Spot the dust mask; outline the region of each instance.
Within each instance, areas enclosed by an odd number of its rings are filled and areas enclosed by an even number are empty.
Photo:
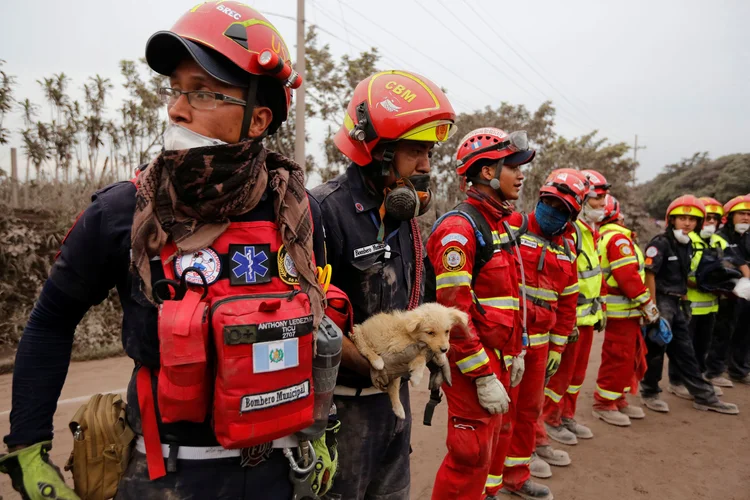
[[[743,234],[750,229],[750,223],[738,223],[740,224],[735,224],[735,231],[740,234]]]
[[[226,142],[204,136],[174,123],[170,123],[163,134],[164,145],[164,149],[168,151],[175,150],[182,150],[210,146],[216,146],[226,144]]]
[[[709,226],[705,226],[701,229],[700,234],[701,238],[706,239],[710,238],[716,231],[716,225],[707,225]]]
[[[673,233],[675,238],[678,242],[682,244],[687,244],[691,242],[690,237],[681,230],[677,229],[673,229]]]
[[[592,209],[587,202],[584,206],[582,213],[583,219],[587,222],[591,224],[596,224],[602,221],[605,214],[603,209]]]

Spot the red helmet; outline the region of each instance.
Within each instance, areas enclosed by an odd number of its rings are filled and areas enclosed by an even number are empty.
[[[334,141],[338,149],[356,164],[366,167],[372,160],[372,151],[382,141],[412,140],[417,141],[442,142],[448,139],[455,131],[455,121],[456,115],[447,97],[439,87],[429,80],[417,74],[403,71],[390,70],[377,73],[360,82],[355,89],[347,109],[342,126],[335,136]]]
[[[600,173],[594,170],[582,170],[581,173],[589,179],[591,187],[591,192],[597,196],[607,194],[611,186],[607,181],[605,177]]]
[[[606,194],[605,199],[604,212],[604,216],[600,224],[603,225],[609,223],[617,222],[621,215],[620,203],[615,197],[609,194]]]
[[[723,206],[719,201],[714,198],[708,197],[700,197],[699,199],[704,205],[706,210],[706,214],[715,214],[721,217],[724,215],[724,210]]]
[[[750,195],[741,195],[731,199],[731,200],[724,205],[724,211],[727,216],[732,212],[741,211],[750,211]]]
[[[577,215],[581,209],[587,192],[587,188],[579,173],[573,169],[558,169],[550,173],[540,190],[540,197],[551,196],[558,198],[568,207],[572,214]]]
[[[682,195],[670,203],[666,213],[665,221],[668,225],[670,216],[686,215],[696,217],[704,220],[706,211],[702,202],[695,196],[689,194],[687,195]]]
[[[535,150],[529,149],[527,136],[525,131],[517,131],[509,134],[498,128],[486,127],[473,130],[463,137],[456,154],[457,164],[456,170],[458,175],[465,175],[472,165],[481,159],[498,160],[506,158],[504,163],[510,166],[518,166],[532,161],[535,155]]]
[[[255,9],[235,1],[210,1],[192,8],[179,19],[169,31],[160,31],[151,36],[146,45],[146,59],[152,70],[169,77],[178,65],[186,56],[191,57],[211,76],[224,83],[239,87],[249,87],[252,75],[264,75],[279,84],[272,86],[271,95],[263,95],[273,112],[273,122],[269,128],[269,133],[273,133],[286,119],[291,102],[292,89],[301,86],[301,78],[292,68],[289,51],[282,37],[273,25]],[[248,102],[249,111],[256,104]]]

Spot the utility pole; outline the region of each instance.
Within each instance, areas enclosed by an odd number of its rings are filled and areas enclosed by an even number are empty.
[[[11,208],[19,208],[18,199],[18,190],[19,184],[18,177],[17,148],[11,148]]]
[[[306,84],[305,79],[305,23],[304,14],[305,0],[297,0],[297,50],[296,71],[302,79],[303,83],[296,91],[296,108],[295,125],[296,129],[295,146],[295,160],[304,170],[306,161],[305,152],[305,88]]]
[[[634,165],[632,182],[634,186],[636,182],[637,157],[637,151],[640,149],[645,149],[648,147],[644,146],[638,146],[638,137],[636,133],[635,138],[633,150],[633,160],[635,165]]]

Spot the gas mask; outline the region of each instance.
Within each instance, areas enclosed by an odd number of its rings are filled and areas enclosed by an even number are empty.
[[[700,232],[700,234],[701,238],[706,239],[710,238],[716,231],[716,225],[710,225],[706,226],[703,226],[703,227]]]
[[[691,242],[690,237],[681,230],[677,229],[673,229],[673,234],[678,243],[683,244],[687,244]]]
[[[390,216],[399,221],[406,221],[414,218],[424,213],[427,209],[431,200],[430,183],[430,176],[427,174],[420,174],[405,178],[399,178],[394,187],[387,190],[384,202],[385,212]]]
[[[735,224],[735,231],[739,234],[743,234],[748,231],[749,228],[750,230],[750,224],[748,223],[737,223],[739,224]]]
[[[170,123],[163,134],[164,149],[168,151],[189,149],[210,146],[216,146],[226,144],[226,142],[204,136],[174,123]]]

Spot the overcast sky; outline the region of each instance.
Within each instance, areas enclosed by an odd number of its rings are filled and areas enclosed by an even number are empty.
[[[640,181],[650,179],[665,165],[706,150],[714,158],[734,152],[750,152],[750,52],[750,1],[640,0],[623,1],[581,0],[517,1],[483,0],[306,0],[306,19],[330,33],[320,32],[320,37],[338,55],[356,53],[376,45],[383,56],[381,68],[407,69],[421,73],[447,89],[457,111],[468,111],[504,101],[533,108],[550,98],[558,109],[557,132],[569,138],[596,129],[611,140],[632,143],[636,133],[645,149],[638,151]],[[117,61],[142,57],[147,38],[157,30],[168,29],[179,16],[194,5],[195,0],[60,1],[40,0],[30,3],[7,0],[0,2],[0,59],[6,59],[5,71],[18,77],[17,99],[44,100],[36,80],[63,71],[72,77],[77,93],[87,77],[98,73],[121,85]],[[277,15],[296,16],[296,0],[258,0],[247,2],[265,14],[279,29],[293,52],[296,41],[295,22]],[[0,164],[6,164],[7,151],[1,151]],[[307,145],[309,150],[321,149],[315,142]],[[19,120],[5,124],[18,128]]]

